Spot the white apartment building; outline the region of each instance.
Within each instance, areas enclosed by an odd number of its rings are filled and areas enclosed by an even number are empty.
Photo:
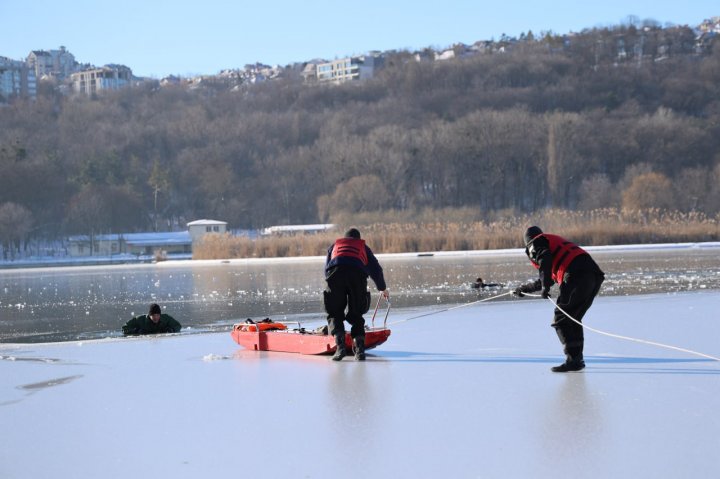
[[[5,57],[0,57],[0,103],[4,103],[13,98],[35,98],[37,93],[37,83],[34,71],[27,66],[25,62],[12,60]]]
[[[358,57],[350,57],[323,63],[316,64],[316,77],[318,82],[330,82],[341,83],[346,81],[361,80],[372,78],[376,69],[381,66],[382,58],[374,55],[367,55]]]
[[[346,58],[324,63],[317,64],[317,80],[320,82],[334,82],[339,83],[359,79],[359,69],[356,63],[354,66],[351,58]]]
[[[32,51],[27,57],[26,62],[29,67],[34,70],[36,78],[41,79],[44,77],[53,77],[59,80],[63,80],[67,78],[75,71],[77,64],[74,56],[62,45],[59,50],[48,50],[50,51],[40,50]]]
[[[106,90],[116,90],[131,85],[133,76],[130,68],[122,65],[107,65],[103,67],[95,68],[73,73],[70,77],[72,84],[72,90],[76,93],[80,93],[88,95],[96,94]]]

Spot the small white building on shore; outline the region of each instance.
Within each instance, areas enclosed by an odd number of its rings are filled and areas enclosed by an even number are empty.
[[[227,222],[209,219],[202,219],[187,223],[188,232],[193,243],[197,241],[205,235],[213,233],[222,234],[227,232]]]

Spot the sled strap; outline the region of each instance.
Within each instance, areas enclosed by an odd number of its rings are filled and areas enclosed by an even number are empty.
[[[374,327],[374,322],[378,309],[382,295],[380,295],[376,304],[376,306],[373,313],[371,321],[371,327],[375,328]]]
[[[384,296],[381,294],[378,299],[372,318],[371,323],[371,327],[374,328],[374,323],[377,311],[378,311],[379,305],[381,300]],[[386,329],[387,320],[390,308],[390,303],[389,299],[386,298],[387,307],[386,310],[383,325],[383,329]]]
[[[387,306],[383,324],[383,329],[387,329],[387,321],[390,309],[391,306],[390,301],[387,297],[386,300]]]

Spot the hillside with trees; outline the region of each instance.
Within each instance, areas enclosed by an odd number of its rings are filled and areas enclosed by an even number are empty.
[[[232,91],[214,87],[196,88],[145,86],[89,98],[65,97],[49,90],[34,102],[17,102],[0,110],[0,240],[7,247],[30,238],[58,239],[68,235],[176,229],[197,218],[222,219],[233,228],[257,228],[271,225],[330,222],[360,214],[393,214],[412,219],[414,213],[460,209],[472,211],[475,219],[525,214],[550,208],[578,211],[611,208],[634,210],[652,208],[702,213],[716,219],[720,209],[720,40],[698,47],[695,33],[687,27],[619,25],[568,36],[523,34],[520,39],[502,39],[480,54],[443,61],[417,61],[409,51],[385,52],[385,67],[371,80],[334,85],[305,84],[298,74]]]

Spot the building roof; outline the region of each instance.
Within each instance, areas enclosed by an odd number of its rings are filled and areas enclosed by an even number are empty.
[[[310,224],[306,225],[283,225],[273,226],[263,229],[261,233],[264,235],[284,233],[303,232],[311,232],[326,231],[334,228],[335,224]]]
[[[123,241],[129,245],[139,246],[166,245],[191,244],[191,238],[188,231],[181,231],[179,232],[158,232],[136,233],[118,234],[96,235],[94,241]],[[90,238],[86,235],[74,236],[69,238],[69,242],[89,242]]]
[[[191,244],[191,238],[188,231],[182,231],[180,232],[148,233],[124,234],[123,238],[128,245],[143,246],[156,245],[187,244]]]
[[[205,219],[200,219],[202,220],[197,220],[187,223],[187,227],[194,226],[217,225],[227,225],[227,222],[217,220]]]

